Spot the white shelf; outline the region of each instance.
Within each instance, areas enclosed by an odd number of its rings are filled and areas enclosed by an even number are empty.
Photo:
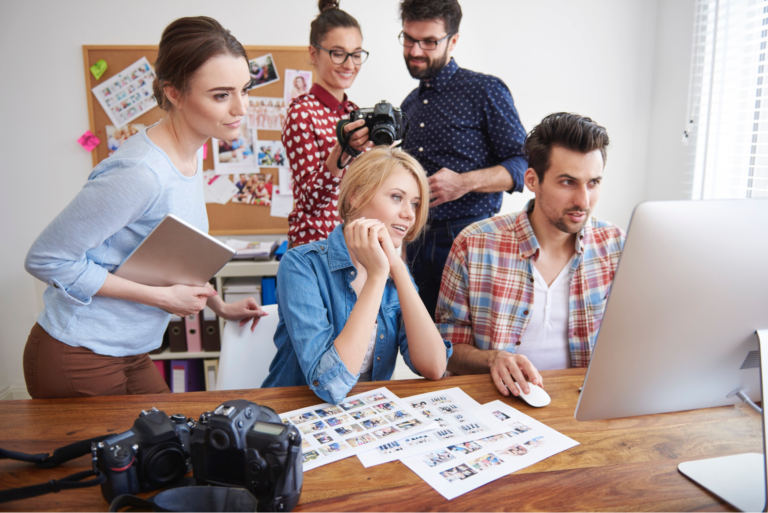
[[[222,294],[224,278],[233,277],[255,277],[276,276],[280,262],[276,260],[265,261],[243,260],[230,260],[215,276],[217,290]],[[219,318],[219,325],[220,333],[224,333],[224,324],[225,322],[223,318]]]
[[[186,352],[172,352],[167,347],[162,353],[149,355],[152,360],[168,360],[199,359],[219,358],[221,353],[218,351]]]
[[[215,276],[216,278],[235,277],[266,276],[275,276],[278,270],[279,262],[275,260],[265,261],[241,260],[232,260],[225,265]]]

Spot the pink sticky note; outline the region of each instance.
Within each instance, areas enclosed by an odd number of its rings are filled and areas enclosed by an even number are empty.
[[[89,131],[86,131],[77,141],[83,148],[90,152],[91,152],[99,145],[100,141],[98,138]]]
[[[206,141],[203,146],[203,160],[206,160],[208,155],[208,145]]]

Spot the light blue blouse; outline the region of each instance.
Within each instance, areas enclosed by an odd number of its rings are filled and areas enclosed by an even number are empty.
[[[170,315],[161,309],[119,299],[94,296],[105,281],[108,272],[114,271],[167,214],[173,214],[205,232],[209,229],[203,193],[202,174],[202,152],[198,152],[198,169],[194,176],[186,177],[177,170],[165,153],[149,139],[145,129],[129,139],[111,156],[96,166],[83,188],[66,208],[49,224],[32,245],[26,257],[25,267],[28,272],[48,285],[44,295],[45,307],[37,321],[54,339],[75,347],[85,347],[101,355],[124,356],[143,354],[160,346]]]

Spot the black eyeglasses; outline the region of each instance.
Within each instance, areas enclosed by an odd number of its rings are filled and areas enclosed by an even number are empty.
[[[417,44],[419,45],[422,50],[428,51],[435,50],[439,46],[441,42],[453,35],[452,34],[448,34],[439,40],[416,40],[411,37],[403,32],[401,32],[398,37],[400,44],[405,47],[410,48]]]
[[[315,44],[314,47],[328,53],[333,63],[341,65],[345,63],[347,59],[351,57],[353,64],[360,65],[366,61],[370,53],[364,50],[359,50],[351,53],[341,50],[336,49],[332,50],[327,49]]]

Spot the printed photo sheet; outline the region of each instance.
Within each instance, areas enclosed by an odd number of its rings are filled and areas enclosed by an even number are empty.
[[[131,121],[157,105],[153,93],[152,86],[155,76],[154,72],[146,58],[142,58],[96,87],[92,88],[92,92],[109,117],[116,129],[120,129]]]
[[[357,456],[365,468],[423,453],[432,449],[442,447],[448,442],[455,444],[504,431],[504,426],[493,414],[459,388],[453,388],[411,397],[404,399],[417,413],[417,419],[433,420],[439,428],[386,441]]]
[[[483,436],[461,443],[447,443],[428,452],[403,459],[403,463],[448,500],[454,498],[516,471],[520,470],[577,445],[577,442],[522,413],[498,399],[483,406],[504,424],[504,432],[490,436]]]
[[[409,406],[408,401],[399,398],[385,387],[349,397],[338,406],[326,403],[289,412],[280,415],[284,424],[293,423],[302,433],[303,468],[305,472],[326,464],[358,454],[361,450],[367,450],[369,445],[380,444],[383,440],[402,437],[404,433],[416,433],[433,427],[433,421],[421,417]]]

